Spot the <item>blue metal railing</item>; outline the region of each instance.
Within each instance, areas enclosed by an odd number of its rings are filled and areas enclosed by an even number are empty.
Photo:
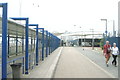
[[[45,49],[47,49],[46,46],[49,47],[49,52],[48,50],[49,54],[53,52],[53,51],[59,47],[60,43],[60,39],[52,35],[50,36],[49,37],[49,46],[48,44],[48,40],[47,43],[46,42],[45,40],[44,43],[46,43],[48,45],[44,46],[44,49],[43,51],[47,51]],[[14,63],[17,61],[22,60],[22,71],[23,75],[25,71],[24,72],[25,64],[25,57],[23,56],[21,57],[19,57],[14,59],[7,62],[7,64]],[[29,64],[33,63],[34,60],[32,60],[30,59],[28,64]],[[12,74],[12,72],[7,72],[7,76],[8,75]],[[31,57],[31,55],[34,55],[35,53],[34,54],[32,53],[28,55],[30,56],[29,57]],[[33,68],[35,65],[36,64],[34,64],[34,66],[32,64],[32,70]],[[30,67],[31,65],[28,66]],[[42,53],[42,55],[43,55],[43,54]],[[45,55],[44,54],[44,56],[45,56]],[[1,64],[0,63],[0,65],[1,65]],[[29,68],[29,69],[30,69],[30,68]]]
[[[13,65],[16,61],[21,60],[22,60],[22,73],[24,74],[25,71],[24,70],[25,65],[24,61],[24,59],[25,61],[24,56],[20,57],[19,57],[9,61],[6,63],[8,64],[12,63]],[[29,60],[29,64],[34,62],[33,61],[33,60]],[[8,72],[7,75],[13,74],[12,73],[12,72]],[[29,56],[34,55],[34,53],[30,53],[32,54],[29,54]],[[32,64],[32,70],[34,66]],[[30,67],[31,65],[28,66]],[[0,63],[0,65],[1,65],[1,64]],[[34,63],[34,65],[35,65],[35,64]],[[30,68],[29,68],[29,69],[30,69]]]
[[[7,62],[7,64],[13,63],[13,65],[16,61],[21,60],[22,60],[22,69],[24,74],[24,56],[20,57],[14,59]],[[8,72],[7,75],[12,74],[12,72]]]
[[[22,67],[23,73],[28,74],[29,64],[30,63],[31,63],[34,61],[30,59],[29,61],[29,57],[33,54],[29,54],[29,26],[28,28],[29,24],[29,18],[25,17],[26,18],[12,18],[10,19],[19,20],[24,20],[26,22],[25,27],[25,56],[23,56],[18,58],[12,59],[14,60],[7,61],[7,56],[9,55],[10,49],[9,44],[10,46],[9,41],[10,40],[9,37],[10,34],[7,33],[8,28],[7,23],[8,25],[7,14],[7,3],[0,3],[0,7],[4,8],[1,10],[3,10],[2,13],[3,11],[2,15],[3,13],[2,18],[2,58],[1,56],[2,60],[2,63],[0,64],[2,67],[2,79],[7,78],[7,75],[11,74],[13,72],[8,72],[7,69],[7,64],[14,63],[17,61],[22,60]],[[42,41],[42,60],[44,60],[44,55],[48,56],[48,52],[49,54],[51,53],[56,49],[59,47],[60,43],[60,39],[54,35],[48,32],[47,32],[45,37],[45,35],[44,28],[37,28],[42,30],[42,36],[41,41],[42,39],[41,43]],[[35,51],[36,57],[35,56],[36,61],[34,62],[38,63],[38,47],[39,42],[38,40],[39,36],[37,36],[36,39],[36,53]],[[17,55],[18,51],[18,38],[16,34],[16,55],[19,56]],[[22,45],[22,53],[24,53],[24,36],[23,34]],[[38,30],[36,30],[36,35],[38,35]],[[45,48],[46,50],[46,54],[43,53],[45,53],[44,50]],[[41,33],[40,31],[39,33]],[[6,39],[8,38],[8,40]],[[45,40],[46,37],[46,41]],[[7,36],[8,34],[8,37]]]

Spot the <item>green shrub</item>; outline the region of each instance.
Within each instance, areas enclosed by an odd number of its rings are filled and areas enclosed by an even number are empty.
[[[105,38],[101,39],[100,43],[100,47],[102,48],[103,51],[104,42],[104,39]]]

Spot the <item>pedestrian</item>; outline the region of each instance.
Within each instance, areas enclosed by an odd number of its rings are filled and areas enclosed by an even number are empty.
[[[117,62],[116,60],[118,53],[119,55],[119,50],[117,46],[116,47],[116,43],[113,43],[112,52],[113,61],[112,62],[112,66],[114,64],[116,68],[117,66],[116,67]]]
[[[106,61],[106,65],[108,68],[108,65],[109,67],[108,62],[110,58],[111,50],[111,44],[110,46],[109,41],[106,41],[106,43],[103,48],[104,49],[103,52],[104,57],[105,55]]]

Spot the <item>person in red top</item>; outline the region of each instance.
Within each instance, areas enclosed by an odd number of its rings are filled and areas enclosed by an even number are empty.
[[[110,46],[109,41],[106,41],[106,43],[103,48],[104,49],[103,52],[104,57],[105,55],[106,61],[106,65],[108,68],[108,62],[110,58],[111,53],[110,55],[111,52],[110,49],[111,51],[111,44]]]

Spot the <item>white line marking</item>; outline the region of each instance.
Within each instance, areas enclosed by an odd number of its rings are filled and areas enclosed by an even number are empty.
[[[54,74],[54,70],[55,70],[59,59],[62,51],[63,47],[62,47],[59,52],[54,61],[50,67],[48,71],[49,73],[46,74],[46,78],[52,78]]]
[[[81,53],[81,55],[85,57],[87,59],[93,64],[104,72],[112,78],[117,78],[102,68],[91,60],[87,57]]]

